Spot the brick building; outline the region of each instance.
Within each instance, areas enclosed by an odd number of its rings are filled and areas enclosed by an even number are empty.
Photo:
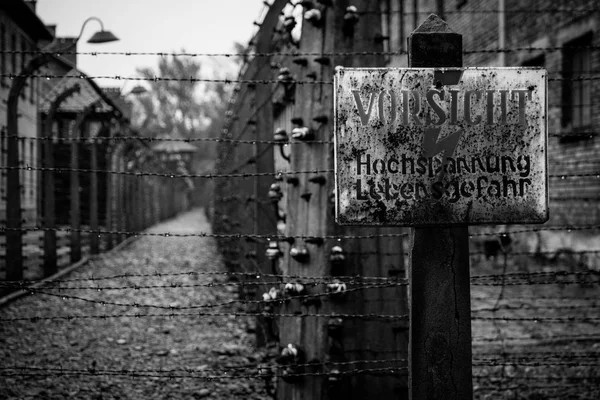
[[[34,77],[30,78],[20,98],[18,106],[19,120],[19,136],[36,138],[42,136],[42,127],[51,104],[60,93],[75,85],[80,85],[81,91],[66,100],[58,110],[53,130],[55,135],[62,136],[66,135],[77,114],[83,111],[86,106],[97,102],[97,112],[109,115],[109,119],[122,114],[122,105],[117,102],[115,96],[109,96],[92,79],[80,79],[86,75],[77,69],[76,46],[73,54],[53,58],[36,73],[63,76],[66,78],[45,80]],[[45,26],[35,12],[35,2],[27,2],[20,0],[12,0],[0,3],[0,75],[10,75],[0,77],[0,125],[4,134],[6,130],[6,114],[7,100],[11,85],[10,74],[19,74],[35,54],[25,53],[37,51],[54,40],[55,26]],[[41,185],[41,174],[35,168],[42,166],[40,142],[33,140],[20,140],[19,145],[20,165],[34,167],[30,170],[22,169],[20,179],[22,187],[21,194],[21,202],[25,224],[36,225],[40,220],[43,200],[40,195]],[[1,176],[0,195],[0,212],[4,215],[6,199],[6,175],[4,170]],[[0,163],[5,166],[6,140],[3,136]],[[67,46],[75,41],[75,38],[58,38],[59,46]],[[91,129],[94,133],[100,131],[100,122],[93,122]],[[58,156],[61,147],[66,147],[64,143],[56,146]]]
[[[0,165],[6,165],[6,139],[4,135],[6,131],[6,113],[7,101],[11,80],[6,75],[19,73],[33,55],[22,53],[11,53],[10,50],[25,51],[31,51],[36,50],[41,42],[50,42],[53,38],[53,34],[50,29],[46,27],[36,14],[33,6],[21,0],[9,0],[0,2],[0,76],[0,110],[0,126],[3,133],[0,156]],[[38,105],[40,98],[40,85],[38,80],[31,78],[28,83],[19,100],[18,109],[19,115],[19,135],[25,137],[37,137],[40,120]],[[22,188],[21,193],[21,202],[23,210],[23,218],[29,221],[34,221],[36,217],[37,189],[38,176],[35,170],[22,170],[21,175]],[[33,140],[24,140],[19,142],[22,165],[37,166],[38,144]],[[0,178],[0,213],[4,218],[6,198],[6,171],[2,171]]]
[[[392,51],[396,49],[406,50],[406,38],[429,13],[440,13],[454,31],[463,35],[464,66],[540,66],[546,68],[549,74],[548,97],[548,155],[549,161],[550,225],[576,225],[597,224],[600,220],[600,181],[596,176],[600,168],[600,143],[597,132],[600,125],[600,83],[593,79],[600,67],[600,31],[600,15],[597,2],[588,0],[566,1],[533,1],[524,3],[516,0],[435,0],[394,1],[382,0],[382,35],[389,38],[383,45]],[[407,66],[406,55],[389,57],[389,66]]]
[[[48,224],[69,225],[75,213],[83,226],[106,223],[107,196],[106,192],[107,178],[103,173],[98,178],[94,193],[90,192],[92,184],[91,174],[66,174],[56,171],[47,173],[44,167],[106,170],[111,148],[107,141],[81,142],[72,147],[68,139],[80,134],[87,138],[109,136],[120,130],[127,120],[123,118],[123,111],[115,96],[110,96],[76,67],[76,38],[55,38],[55,26],[45,26],[35,12],[35,1],[9,0],[0,3],[0,115],[1,139],[0,166],[5,167],[15,162],[14,157],[10,162],[8,150],[13,143],[18,142],[18,152],[9,153],[18,158],[21,218],[18,225],[28,228]],[[22,235],[22,253],[26,261],[25,276],[35,276],[40,261],[42,232],[31,230]],[[8,110],[11,87],[20,81],[11,77],[25,73],[32,59],[40,65],[26,81],[17,104],[17,138],[7,136],[16,134],[8,131]],[[7,178],[9,169],[4,168],[0,175],[0,218],[2,225],[14,224],[7,213],[11,198],[16,205],[15,192],[9,193],[9,182],[16,187],[16,179]],[[0,236],[0,278],[11,256],[8,235],[3,232]],[[72,53],[63,56],[36,53],[51,43],[54,49],[73,49]],[[61,250],[60,266],[69,263],[69,258],[66,247]],[[74,203],[70,200],[79,192],[79,212],[73,213]],[[40,139],[46,135],[56,138],[47,148]],[[96,166],[91,164],[92,146],[97,156]],[[99,215],[92,217],[91,207],[100,209]],[[50,79],[42,79],[38,75],[48,75]],[[51,187],[52,194],[44,193]],[[73,158],[79,164],[73,167]]]

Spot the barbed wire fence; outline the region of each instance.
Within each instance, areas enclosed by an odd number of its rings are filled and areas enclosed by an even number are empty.
[[[0,323],[26,323],[34,329],[38,323],[69,324],[79,320],[129,318],[167,318],[171,319],[216,318],[233,316],[256,317],[265,330],[264,340],[278,340],[280,325],[287,319],[322,320],[330,343],[339,342],[348,321],[379,321],[405,333],[407,313],[371,313],[356,305],[357,301],[398,294],[392,290],[409,286],[404,274],[407,232],[351,232],[332,229],[329,233],[289,235],[279,228],[300,210],[280,209],[298,178],[324,176],[328,183],[334,179],[330,168],[292,170],[280,161],[284,152],[332,146],[329,136],[309,141],[273,139],[274,128],[264,131],[260,117],[285,100],[285,87],[321,87],[332,84],[329,79],[262,79],[263,74],[277,75],[281,65],[301,65],[305,57],[368,57],[397,56],[404,52],[315,52],[287,51],[250,51],[244,54],[104,52],[76,53],[95,57],[140,55],[182,57],[245,57],[247,61],[237,79],[214,80],[195,77],[155,77],[150,80],[209,81],[235,85],[221,137],[188,139],[146,138],[128,134],[99,137],[52,137],[54,144],[112,144],[104,149],[111,160],[101,167],[46,166],[40,157],[18,166],[0,166],[2,172],[17,169],[20,173],[51,172],[58,176],[76,173],[82,179],[95,174],[112,188],[104,208],[89,211],[100,215],[97,226],[90,226],[91,218],[82,217],[78,226],[66,222],[52,228],[24,223],[16,229],[24,236],[25,269],[35,270],[43,262],[44,252],[41,235],[53,231],[58,237],[57,247],[69,249],[58,263],[60,269],[77,260],[68,254],[98,254],[131,237],[151,237],[163,240],[190,238],[217,238],[227,272],[208,272],[195,269],[173,273],[144,271],[134,274],[79,278],[58,278],[38,287],[39,277],[0,281],[0,289],[62,299],[65,305],[60,313],[30,317],[0,317]],[[554,221],[542,226],[517,226],[474,229],[470,232],[473,270],[485,271],[472,277],[475,393],[538,391],[555,395],[571,389],[592,394],[600,392],[599,357],[600,325],[598,292],[600,281],[600,225],[591,217],[586,224]],[[317,376],[335,387],[346,378],[363,375],[402,378],[408,375],[406,353],[396,343],[375,349],[367,343],[344,341],[343,352],[359,356],[342,362],[334,356],[317,362],[295,358],[266,366],[262,364],[200,371],[189,369],[119,369],[82,367],[2,365],[0,375],[38,378],[69,375],[82,380],[104,375],[117,379],[152,378],[171,380],[189,379],[211,381],[241,379],[294,382],[297,378]],[[320,247],[333,268],[352,262],[390,257],[401,264],[379,275],[349,274],[314,275],[282,273],[282,247],[288,251],[296,241]],[[550,206],[562,201],[597,204],[599,192],[587,189],[599,186],[600,164],[594,159],[576,159],[550,164]],[[210,213],[215,233],[156,232],[144,230],[189,208],[186,182],[200,179],[214,181],[216,194]],[[162,141],[218,142],[220,161],[213,173],[198,174],[170,169],[143,144]],[[115,301],[110,294],[125,291],[179,290],[199,287],[236,288],[240,297],[232,301],[177,305]],[[535,47],[465,50],[464,55],[527,52],[562,52],[581,47],[596,53],[600,46]],[[565,76],[559,71],[550,71],[550,86],[572,81],[596,82],[600,71],[591,70],[588,75]],[[596,130],[550,132],[549,138],[558,142],[565,138],[596,139]],[[510,13],[574,14],[595,11],[585,8],[519,9]],[[69,303],[82,302],[107,309],[105,313],[69,314]],[[9,141],[45,143],[50,138],[3,135],[3,144]],[[395,251],[382,251],[374,243],[393,238],[404,245]],[[146,80],[141,77],[100,76],[80,79]],[[66,187],[56,187],[56,198],[69,198],[74,192]],[[267,192],[262,181],[277,184],[283,194]],[[63,75],[31,74],[27,78],[57,80]],[[100,254],[92,262],[112,263],[111,256]],[[5,49],[6,54],[39,54]],[[185,277],[195,277],[195,284],[180,280]],[[2,224],[0,234],[14,229]],[[2,78],[15,79],[15,74],[2,74]],[[276,127],[272,117],[266,126]]]

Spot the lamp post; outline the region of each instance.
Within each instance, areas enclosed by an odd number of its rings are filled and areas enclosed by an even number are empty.
[[[104,43],[119,40],[111,32],[105,31],[102,23],[97,17],[91,17],[84,21],[79,35],[76,40],[64,48],[57,49],[54,41],[43,49],[43,53],[31,59],[22,71],[13,78],[7,101],[7,136],[11,140],[7,140],[7,191],[6,214],[6,280],[23,280],[22,229],[22,219],[20,189],[21,184],[19,170],[19,154],[18,137],[19,133],[18,122],[18,101],[27,79],[36,71],[56,57],[50,51],[67,51],[73,48],[80,38],[87,23],[93,20],[100,22],[101,30],[95,33],[87,42],[94,43]]]

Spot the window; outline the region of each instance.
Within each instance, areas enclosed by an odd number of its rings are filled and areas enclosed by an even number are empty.
[[[591,123],[591,86],[589,81],[578,79],[591,76],[591,50],[592,34],[587,34],[573,41],[566,43],[563,55],[563,71],[562,100],[563,105],[562,122],[562,127],[570,127],[574,130],[584,130],[590,127]]]

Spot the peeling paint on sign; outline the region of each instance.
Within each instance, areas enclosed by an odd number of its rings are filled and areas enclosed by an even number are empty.
[[[334,86],[336,199],[336,221],[344,225],[393,225],[400,226],[423,225],[540,223],[548,220],[547,165],[547,71],[539,68],[477,68],[419,69],[343,68],[336,69]]]

